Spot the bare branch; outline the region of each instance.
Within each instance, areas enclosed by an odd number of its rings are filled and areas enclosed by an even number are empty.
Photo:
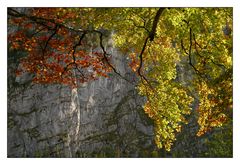
[[[30,16],[26,14],[21,13],[11,8],[9,8],[8,11],[8,15],[15,17],[23,17],[28,19],[32,21],[45,27],[50,30],[54,30],[54,28],[50,26],[49,26],[45,23],[49,22],[54,23],[56,25],[57,23],[53,20],[43,18],[34,16]],[[58,25],[60,25],[59,23]]]
[[[141,28],[147,31],[147,33],[150,33],[150,31],[146,28],[145,23],[146,25],[145,21],[143,26],[137,25],[133,19],[129,18],[130,19],[126,19],[132,22],[135,27],[140,28]]]
[[[185,47],[184,46],[183,40],[181,38],[181,45],[182,49],[185,53],[186,54],[188,55],[188,53]]]
[[[109,61],[107,57],[108,54],[107,53],[103,45],[103,33],[99,31],[93,30],[96,32],[101,35],[99,36],[100,42],[100,46],[103,52],[103,58],[104,60],[108,65],[114,72],[115,73],[120,77],[126,81],[132,84],[133,86],[134,84],[132,82],[120,74],[116,69]]]
[[[44,54],[48,45],[49,41],[53,38],[56,33],[57,35],[58,27],[56,24],[54,31],[49,37],[45,44],[44,48],[43,49],[43,54]]]
[[[81,36],[77,44],[74,45],[72,50],[73,50],[72,54],[73,60],[74,61],[70,63],[65,66],[64,70],[61,75],[63,75],[66,70],[67,72],[68,67],[72,65],[75,65],[75,67],[83,77],[84,78],[85,77],[81,71],[79,69],[76,62],[75,51],[76,53],[76,48],[79,46],[81,46],[83,38],[85,37],[86,33],[85,31]]]
[[[30,36],[32,37],[37,34],[41,32],[43,30],[47,28],[45,27],[42,28],[38,30],[34,33]]]
[[[36,23],[46,27],[50,30],[54,30],[54,28],[50,26],[49,26],[45,24],[49,22],[52,23],[56,26],[56,24],[59,28],[61,27],[65,28],[73,32],[79,33],[80,32],[84,32],[84,30],[79,29],[75,29],[66,25],[65,24],[56,22],[57,21],[53,19],[49,19],[35,16],[28,15],[23,13],[21,13],[11,8],[9,8],[8,11],[8,15],[15,17],[24,17]]]

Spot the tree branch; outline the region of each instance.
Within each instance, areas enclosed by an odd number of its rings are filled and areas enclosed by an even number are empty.
[[[141,77],[150,85],[149,81],[147,79],[143,74],[142,76],[141,70],[143,63],[143,54],[145,50],[147,43],[149,39],[149,35],[145,40],[143,47],[139,56],[140,60],[139,68],[138,69],[138,73],[140,77]]]
[[[150,33],[150,31],[146,28],[145,23],[146,25],[145,21],[143,26],[137,25],[133,19],[129,18],[130,19],[126,19],[132,22],[135,27],[140,28],[141,28],[147,31],[147,33]]]
[[[103,58],[104,60],[108,65],[114,72],[115,73],[120,77],[126,81],[132,84],[133,86],[134,84],[132,82],[120,74],[116,69],[109,61],[107,57],[108,54],[107,53],[103,45],[103,33],[99,31],[93,30],[96,32],[101,35],[99,36],[100,42],[100,46],[103,52]]]
[[[43,18],[34,16],[30,16],[26,14],[21,13],[11,8],[9,8],[8,11],[8,15],[15,17],[24,17],[30,20],[43,26],[50,30],[54,30],[54,28],[47,25],[44,23],[49,22],[54,23],[55,25],[57,24],[54,20],[48,19]],[[58,25],[60,25],[59,23]]]
[[[201,77],[201,72],[193,65],[191,57],[192,47],[192,30],[190,27],[189,34],[189,43],[190,41],[189,48],[188,56],[189,58],[189,63],[191,67],[192,65],[192,67],[196,72],[200,74]]]
[[[54,36],[57,32],[58,30],[58,25],[56,25],[54,29],[54,31],[49,37],[45,44],[45,45],[43,49],[43,55],[45,52],[49,42]]]
[[[45,27],[44,27],[40,29],[35,32],[36,33],[31,34],[31,38],[32,37],[37,34],[41,32],[43,30],[47,28]]]
[[[64,24],[56,22],[57,21],[53,19],[49,19],[35,16],[28,15],[23,13],[21,13],[11,8],[9,8],[8,11],[8,15],[16,17],[24,17],[38,24],[42,25],[46,27],[50,30],[54,30],[54,28],[47,25],[44,23],[49,23],[47,22],[53,23],[56,27],[56,24],[59,28],[61,27],[65,28],[73,32],[79,33],[80,32],[85,32],[84,30],[80,29],[75,29]]]
[[[150,41],[153,41],[155,36],[157,27],[159,20],[160,17],[165,8],[159,8],[159,9],[156,14],[153,22],[152,29],[149,35]]]
[[[156,33],[157,25],[159,21],[159,19],[161,15],[165,8],[159,8],[159,9],[156,14],[154,18],[154,19],[151,32],[149,34],[145,40],[145,41],[142,48],[141,53],[139,55],[140,62],[139,66],[138,71],[139,76],[141,77],[151,86],[150,82],[147,79],[141,72],[141,70],[143,63],[143,54],[146,48],[148,40],[150,39],[150,41],[153,41]]]
[[[217,63],[212,59],[209,57],[205,57],[200,54],[197,48],[197,46],[201,49],[203,49],[200,44],[196,41],[195,35],[193,32],[193,38],[194,40],[196,53],[199,57],[204,58],[211,61],[212,63],[222,69],[223,72],[225,72],[226,68],[223,64]],[[210,54],[211,54],[211,52],[207,52]]]
[[[76,49],[77,47],[82,45],[82,41],[86,34],[86,32],[84,32],[81,36],[77,44],[74,45],[72,50],[73,50],[72,54],[73,60],[73,62],[67,64],[65,68],[64,67],[64,71],[60,74],[63,75],[66,70],[67,72],[68,67],[71,65],[75,65],[75,67],[79,72],[82,76],[84,78],[85,78],[84,74],[80,71],[76,63],[76,59],[75,55]]]

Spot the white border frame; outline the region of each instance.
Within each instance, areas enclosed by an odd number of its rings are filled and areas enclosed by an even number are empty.
[[[240,158],[240,97],[240,85],[238,85],[240,78],[239,74],[240,70],[240,58],[239,60],[240,47],[239,43],[240,37],[240,4],[238,0],[146,0],[100,0],[39,0],[35,1],[21,0],[2,0],[0,7],[0,20],[1,25],[0,34],[1,37],[0,42],[1,47],[0,52],[0,73],[1,77],[0,90],[1,97],[0,102],[1,102],[0,119],[0,138],[1,136],[0,145],[0,156],[1,164],[16,163],[32,164],[34,159],[14,159],[6,158],[7,154],[7,7],[233,7],[233,20],[234,24],[233,35],[233,69],[234,74],[233,87],[233,111],[234,116],[233,133],[234,137],[233,154],[234,159],[219,159],[210,158],[197,159],[200,161],[195,161],[195,159],[184,159],[180,158],[176,159],[110,159],[101,163],[126,163],[128,162],[132,164],[132,161],[137,161],[137,163],[151,164],[156,163],[179,163],[183,161],[184,164],[203,163],[207,163],[212,164],[217,163],[224,164],[236,162],[236,160]],[[63,164],[74,163],[85,163],[87,164],[92,163],[96,164],[100,161],[107,159],[59,159],[37,159],[37,162],[41,163],[52,163],[56,161]]]

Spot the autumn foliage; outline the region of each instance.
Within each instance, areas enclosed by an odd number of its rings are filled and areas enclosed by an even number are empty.
[[[129,60],[128,64],[139,79],[136,85],[139,93],[148,99],[143,108],[145,112],[154,121],[155,139],[157,146],[170,151],[171,147],[176,139],[176,134],[182,130],[182,126],[188,123],[187,117],[193,110],[193,105],[197,105],[196,110],[198,118],[199,129],[195,135],[201,136],[217,127],[222,127],[227,120],[232,120],[232,9],[228,8],[131,8],[29,8],[22,11],[18,9],[8,8],[10,30],[8,34],[9,49],[27,53],[26,57],[20,58],[20,64],[16,72],[17,77],[26,72],[34,74],[33,82],[44,84],[58,83],[76,87],[82,83],[97,79],[99,77],[108,77],[108,73],[113,72],[118,76],[129,82],[118,70],[111,61],[111,54],[106,49],[105,41],[107,37],[103,30],[114,32],[111,37],[116,48],[125,54]]]
[[[79,32],[73,31],[65,27],[58,24],[76,18],[78,13],[70,12],[63,14],[58,14],[64,12],[64,9],[59,11],[57,8],[49,8],[45,9],[39,8],[35,8],[30,11],[32,16],[31,17],[25,16],[10,19],[9,22],[12,26],[16,26],[17,28],[14,32],[8,35],[9,44],[11,45],[10,49],[15,49],[27,52],[28,54],[25,58],[21,59],[21,67],[15,72],[19,77],[23,72],[27,72],[35,74],[33,82],[46,84],[53,83],[62,83],[74,87],[76,87],[78,83],[81,83],[96,79],[100,76],[107,77],[107,73],[111,70],[109,66],[105,65],[103,53],[98,51],[90,51],[85,48],[89,47],[86,39],[81,38],[83,34]],[[53,14],[49,13],[57,13],[57,17]]]

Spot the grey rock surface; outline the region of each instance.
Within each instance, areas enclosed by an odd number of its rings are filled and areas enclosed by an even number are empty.
[[[78,88],[72,89],[66,86],[54,84],[50,85],[33,84],[29,79],[29,75],[25,75],[16,78],[14,74],[17,65],[16,62],[9,62],[8,72],[8,157],[93,157],[97,155],[104,156],[123,156],[138,157],[139,153],[142,148],[148,148],[155,149],[154,141],[153,124],[144,113],[142,109],[144,102],[144,98],[138,95],[135,87],[115,74],[113,74],[108,78],[100,78],[94,81],[82,84]],[[114,59],[113,63],[122,75],[134,78],[134,75],[128,67],[125,57],[116,50],[111,49]]]

